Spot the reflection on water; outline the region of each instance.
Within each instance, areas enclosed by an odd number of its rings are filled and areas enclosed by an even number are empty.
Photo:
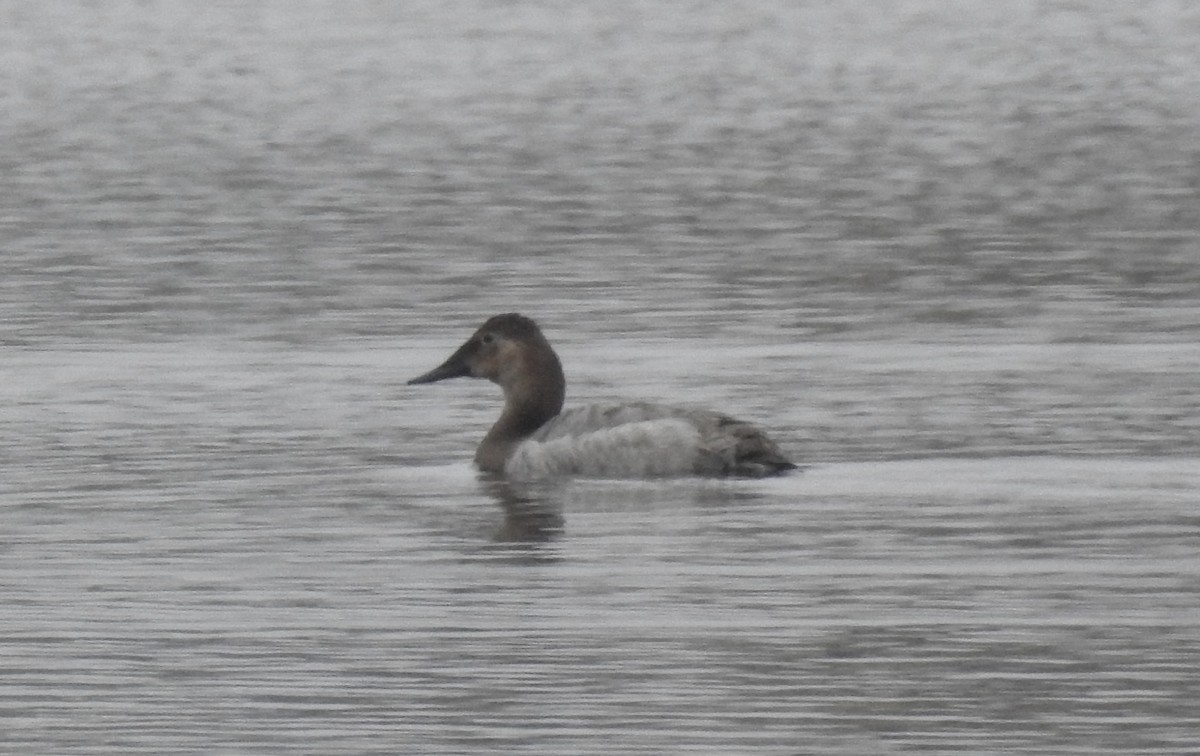
[[[560,488],[565,484],[538,486],[514,483],[500,479],[481,478],[481,489],[497,502],[504,515],[503,524],[495,536],[498,541],[538,543],[551,540],[562,534],[564,526],[563,507]]]
[[[35,4],[0,11],[0,182],[0,751],[18,753],[1140,753],[1194,752],[1200,647],[1198,301],[1197,12],[1185,3],[1078,8],[1069,3],[902,2],[887,14],[870,2],[645,4],[269,2],[238,9],[147,3],[82,7]],[[521,490],[477,476],[468,460],[501,401],[494,386],[472,382],[423,393],[402,386],[486,316],[519,308],[538,318],[565,361],[571,404],[623,397],[711,406],[762,424],[807,470],[775,481],[575,481]]]

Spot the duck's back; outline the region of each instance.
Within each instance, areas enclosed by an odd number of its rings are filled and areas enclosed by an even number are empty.
[[[752,425],[712,411],[641,402],[591,405],[567,411],[550,420],[516,448],[505,468],[510,477],[529,479],[568,475],[603,477],[654,477],[690,475],[764,477],[795,468],[772,441]]]

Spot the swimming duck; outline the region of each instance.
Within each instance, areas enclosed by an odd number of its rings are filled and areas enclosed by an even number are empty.
[[[565,379],[559,358],[534,320],[516,313],[492,316],[440,366],[407,382],[410,386],[459,377],[487,378],[503,388],[505,407],[477,449],[474,460],[481,470],[516,480],[532,480],[571,475],[594,477],[724,476],[764,477],[797,468],[762,431],[747,423],[713,411],[641,402],[591,405],[563,412]]]

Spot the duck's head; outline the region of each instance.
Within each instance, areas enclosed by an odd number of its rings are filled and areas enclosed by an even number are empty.
[[[457,377],[485,378],[501,386],[510,402],[539,405],[543,413],[557,414],[561,409],[565,391],[565,382],[560,362],[536,323],[531,319],[515,313],[492,316],[443,363],[429,372],[408,381],[409,385],[430,383]]]

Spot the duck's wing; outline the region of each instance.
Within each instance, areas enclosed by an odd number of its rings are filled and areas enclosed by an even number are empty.
[[[627,403],[600,403],[573,408],[557,415],[538,429],[530,438],[542,442],[562,438],[577,438],[588,434],[629,424],[672,418],[688,419],[684,416],[687,411],[676,407],[646,402],[631,402]]]

